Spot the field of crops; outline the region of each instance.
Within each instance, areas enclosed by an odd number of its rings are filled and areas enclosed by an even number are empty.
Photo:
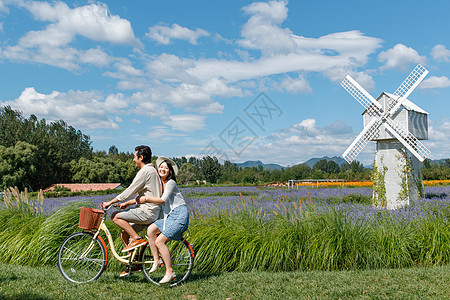
[[[180,188],[190,208],[191,217],[202,216],[212,213],[229,212],[245,208],[256,208],[266,215],[272,215],[277,212],[281,213],[285,210],[294,210],[306,206],[313,206],[315,210],[322,211],[339,208],[345,211],[355,213],[359,211],[367,216],[380,213],[379,209],[371,207],[372,188],[365,187],[347,188],[304,188],[296,189],[272,188],[249,186],[241,187],[202,187]],[[431,205],[439,211],[447,209],[450,204],[450,186],[425,186],[425,199],[414,200],[407,208],[384,213],[394,215],[413,215],[419,212],[426,213],[427,208]],[[45,214],[50,214],[59,208],[72,203],[83,202],[92,202],[92,206],[98,206],[101,202],[111,200],[116,195],[105,195],[103,196],[82,196],[58,198],[48,198],[44,200],[43,210]]]

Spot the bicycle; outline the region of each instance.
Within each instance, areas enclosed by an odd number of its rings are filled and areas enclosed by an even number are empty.
[[[154,261],[148,241],[144,245],[134,249],[122,256],[118,254],[111,235],[105,223],[106,217],[112,206],[106,209],[95,209],[83,207],[80,210],[80,216],[79,227],[86,231],[76,232],[68,236],[61,245],[58,252],[57,263],[60,271],[64,278],[75,283],[84,283],[93,281],[99,278],[106,268],[108,263],[108,249],[104,240],[100,235],[102,231],[105,233],[109,246],[114,258],[123,264],[128,264],[130,272],[134,267],[141,270],[147,280],[157,285],[166,272],[163,269],[164,263],[160,256],[161,265],[156,272],[148,273]],[[172,263],[176,278],[168,286],[175,286],[181,284],[188,278],[192,270],[194,261],[194,253],[191,245],[184,237],[179,241],[170,241],[167,243],[172,257]]]

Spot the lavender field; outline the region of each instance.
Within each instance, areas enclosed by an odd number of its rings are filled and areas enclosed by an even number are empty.
[[[356,218],[360,217],[374,219],[380,213],[380,209],[373,208],[371,204],[372,188],[325,188],[314,189],[307,188],[291,189],[244,186],[242,187],[198,187],[180,188],[187,202],[191,212],[191,217],[202,216],[214,213],[228,212],[251,207],[256,208],[268,216],[287,211],[299,210],[299,206],[313,206],[316,211],[321,212],[332,210],[340,210],[351,215]],[[440,186],[436,187],[425,187],[425,198],[412,201],[408,207],[393,211],[382,211],[394,218],[411,220],[428,216],[441,216],[446,219],[450,210],[450,186]],[[45,198],[43,208],[44,214],[51,214],[58,209],[69,204],[73,204],[78,202],[89,203],[94,207],[98,206],[101,202],[114,198],[117,194],[100,196],[86,196],[55,198]]]

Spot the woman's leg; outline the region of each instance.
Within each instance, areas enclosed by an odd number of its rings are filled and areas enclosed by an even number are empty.
[[[148,227],[147,232],[148,240],[151,251],[154,258],[154,264],[159,262],[155,260],[159,258],[159,254],[158,249],[156,245],[156,233],[157,235],[160,231],[156,225],[154,224],[152,224]]]
[[[165,265],[166,269],[166,274],[167,276],[171,276],[174,272],[172,266],[171,255],[169,250],[166,244],[170,239],[165,236],[161,233],[156,239],[156,245],[160,253]]]

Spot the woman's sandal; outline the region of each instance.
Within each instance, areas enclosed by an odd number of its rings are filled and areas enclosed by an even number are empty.
[[[159,261],[155,263],[155,261],[152,266],[152,268],[147,272],[151,273],[155,272],[162,264],[163,263],[161,258],[160,260],[159,258]]]
[[[158,282],[161,284],[163,284],[168,283],[176,278],[176,276],[175,272],[170,276],[164,275],[164,276],[161,281]]]

